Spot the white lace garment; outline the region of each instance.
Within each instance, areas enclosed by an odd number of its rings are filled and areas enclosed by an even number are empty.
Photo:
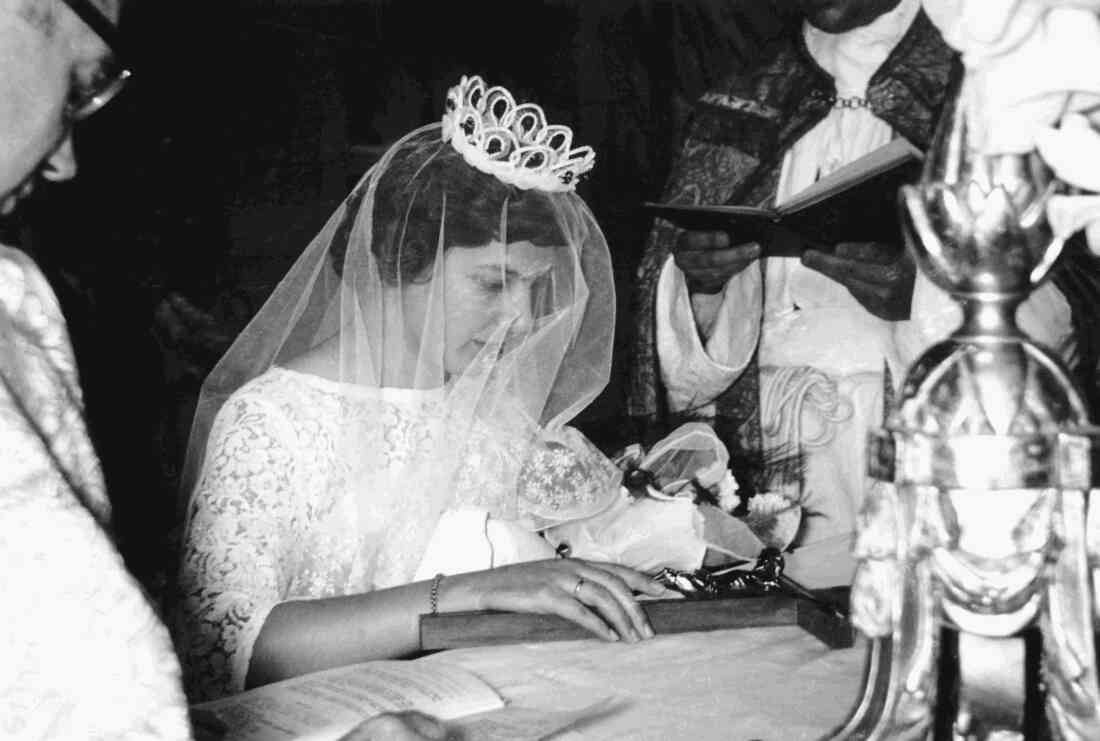
[[[80,393],[71,347],[56,299],[37,267],[22,253],[0,245],[0,365],[6,384],[0,385],[0,727],[0,739],[79,739],[83,741],[171,740],[191,738],[177,662],[167,632],[112,545],[106,531],[109,509],[97,460],[83,422]],[[27,419],[28,415],[49,441],[52,456]]]
[[[531,457],[531,447],[478,426],[469,436],[447,428],[440,413],[444,392],[354,387],[275,366],[234,393],[217,414],[194,500],[182,560],[179,641],[192,700],[216,698],[243,689],[254,642],[270,611],[281,601],[320,598],[366,592],[412,581],[432,537],[442,501],[417,489],[447,484],[448,492],[441,505],[448,511],[476,508],[533,532],[535,525],[600,508],[616,493],[592,466],[612,466],[603,456],[576,456],[574,447],[550,447]],[[452,476],[438,457],[445,450],[458,450]],[[352,439],[369,462],[357,460],[345,446]],[[434,480],[423,472],[442,471]]]

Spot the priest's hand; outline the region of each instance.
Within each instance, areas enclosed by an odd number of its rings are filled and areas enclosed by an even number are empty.
[[[640,572],[615,564],[568,558],[559,558],[508,565],[484,571],[450,576],[440,583],[439,610],[443,612],[457,610],[496,610],[557,615],[573,622],[606,640],[634,642],[653,636],[653,630],[633,593],[638,592],[656,597],[668,595],[666,588]]]
[[[688,230],[682,232],[673,251],[674,262],[684,274],[689,292],[714,294],[721,291],[730,278],[744,270],[749,264],[760,257],[760,246],[756,243],[732,245],[729,234],[722,231],[702,231]]]
[[[915,265],[907,250],[891,245],[849,242],[838,244],[832,253],[810,249],[803,253],[802,262],[805,266],[817,271],[845,286],[856,300],[873,315],[889,321],[909,319],[916,270]]]
[[[338,741],[462,741],[464,735],[456,729],[450,728],[434,718],[419,712],[409,711],[398,713],[386,713],[375,717],[361,724],[344,736]]]

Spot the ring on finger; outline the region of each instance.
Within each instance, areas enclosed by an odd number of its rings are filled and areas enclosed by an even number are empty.
[[[572,591],[574,598],[578,598],[581,587],[585,584],[586,580],[584,577],[579,577]]]

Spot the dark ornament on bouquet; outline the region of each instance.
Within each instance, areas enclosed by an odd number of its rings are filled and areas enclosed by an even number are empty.
[[[663,490],[662,485],[650,471],[635,465],[629,465],[623,472],[622,484],[629,492],[631,496],[637,499],[648,496],[651,489]],[[692,501],[696,504],[706,504],[721,508],[721,503],[718,495],[703,485],[697,479],[693,478],[688,481],[678,490],[665,492],[671,496],[679,495],[686,488],[690,489],[692,496]]]
[[[647,496],[649,487],[654,486],[655,484],[654,476],[648,471],[642,468],[635,466],[630,466],[623,472],[623,477],[622,484],[630,493],[632,497],[639,498]]]

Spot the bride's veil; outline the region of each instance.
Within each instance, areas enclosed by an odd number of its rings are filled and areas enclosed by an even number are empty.
[[[457,504],[477,504],[502,517],[531,517],[537,526],[582,515],[602,506],[614,488],[616,469],[565,425],[604,388],[610,369],[615,304],[612,271],[605,239],[584,201],[570,188],[544,189],[523,179],[523,163],[510,157],[522,177],[500,176],[509,158],[496,156],[482,129],[493,112],[468,90],[487,91],[465,79],[457,93],[459,106],[478,108],[481,120],[467,125],[466,150],[451,141],[456,119],[423,127],[398,140],[357,184],[205,381],[197,407],[183,474],[183,497],[190,498],[201,481],[209,441],[218,435],[218,413],[233,394],[274,367],[307,376],[337,393],[341,401],[326,412],[339,431],[332,480],[300,485],[339,486],[356,494],[361,533],[377,533],[378,552],[364,554],[371,569],[388,543],[414,560],[395,569],[407,577],[442,511]],[[570,155],[570,142],[547,141],[556,128],[540,120],[542,143],[520,152],[522,157],[554,145]],[[523,149],[525,132],[509,95],[509,124]],[[403,416],[411,404],[419,414]]]

